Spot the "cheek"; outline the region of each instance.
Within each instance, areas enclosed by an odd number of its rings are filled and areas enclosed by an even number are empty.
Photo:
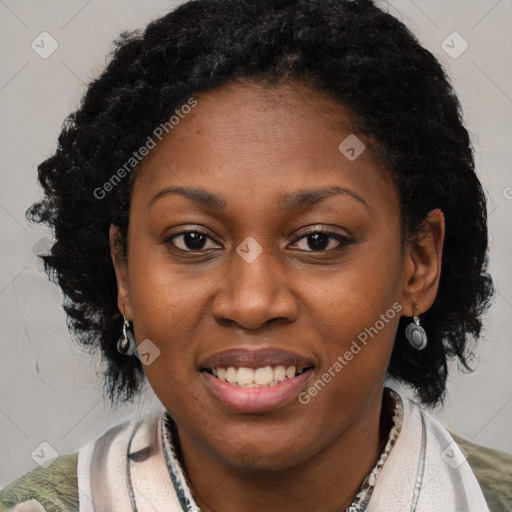
[[[337,424],[345,424],[364,410],[381,389],[387,375],[387,370],[393,346],[399,317],[400,304],[396,301],[392,303],[364,295],[357,299],[345,300],[330,308],[329,313],[319,317],[322,321],[316,323],[324,341],[325,353],[322,364],[316,371],[308,385],[300,397],[300,403],[310,410],[307,416],[316,418],[317,423],[325,425],[333,422],[332,411],[337,411]]]
[[[193,264],[178,264],[172,262],[167,249],[165,245],[155,240],[141,228],[137,230],[134,226],[134,240],[133,247],[129,253],[129,272],[131,299],[134,316],[146,336],[157,333],[159,338],[163,335],[170,338],[181,339],[176,334],[189,327],[199,309],[198,304],[199,299],[204,296],[210,286],[208,282],[209,274]]]
[[[396,244],[387,243],[383,240],[377,251],[371,243],[357,251],[357,257],[345,262],[344,266],[324,278],[312,280],[303,293],[307,304],[305,311],[321,331],[326,353],[325,363],[318,373],[317,379],[328,381],[332,391],[329,399],[345,401],[352,395],[369,393],[372,387],[382,382],[386,375],[386,371],[393,346],[402,307],[399,301],[401,297],[401,256]],[[318,383],[317,387],[321,388],[322,384]]]
[[[175,385],[188,385],[197,373],[194,363],[193,352],[197,336],[195,332],[199,327],[204,313],[201,309],[210,287],[207,279],[193,279],[176,266],[172,266],[162,258],[152,258],[149,251],[132,251],[130,262],[130,284],[132,308],[134,319],[135,336],[138,343],[148,339],[157,346],[160,352],[159,357],[150,365],[143,368],[151,383],[162,381],[166,385],[172,381]]]
[[[353,248],[349,257],[340,265],[323,274],[318,274],[302,281],[301,295],[307,303],[306,310],[310,309],[332,328],[332,333],[339,333],[341,339],[356,335],[366,327],[373,325],[380,315],[384,313],[401,297],[402,273],[402,258],[396,244],[383,240],[382,243],[372,242],[364,242],[361,246]]]

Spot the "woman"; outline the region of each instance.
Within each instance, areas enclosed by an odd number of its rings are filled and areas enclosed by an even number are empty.
[[[425,410],[444,399],[448,361],[454,357],[467,366],[468,340],[480,334],[482,316],[494,294],[487,270],[487,226],[485,197],[475,173],[472,151],[456,97],[440,65],[397,20],[365,0],[195,0],[151,23],[142,34],[124,35],[106,71],[90,85],[79,110],[68,117],[55,154],[38,167],[45,198],[30,209],[29,218],[52,226],[56,241],[44,262],[67,296],[65,307],[73,331],[84,346],[99,346],[107,364],[105,383],[113,401],[131,400],[146,378],[163,407],[157,416],[118,425],[73,454],[58,457],[49,467],[26,474],[1,493],[6,509],[105,511],[149,510],[254,511],[505,511],[511,506],[511,457],[452,436]],[[383,384],[388,376],[413,388],[416,402]]]

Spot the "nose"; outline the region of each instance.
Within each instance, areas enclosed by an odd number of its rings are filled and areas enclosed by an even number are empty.
[[[254,261],[249,262],[234,251],[229,263],[230,269],[220,282],[219,289],[212,306],[212,314],[219,323],[229,325],[234,324],[244,329],[251,330],[259,329],[265,324],[280,319],[286,323],[293,322],[296,318],[298,310],[296,298],[288,285],[284,271],[279,269],[271,254],[265,251],[260,254]]]

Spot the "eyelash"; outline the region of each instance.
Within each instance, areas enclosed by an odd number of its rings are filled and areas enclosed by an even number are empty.
[[[325,228],[318,228],[301,234],[293,243],[294,244],[312,235],[320,233],[322,234],[329,235],[329,238],[337,240],[339,243],[338,247],[331,249],[314,251],[316,250],[303,250],[302,252],[320,253],[325,252],[329,252],[335,250],[339,250],[346,246],[351,244],[353,241],[350,237],[329,231]],[[205,249],[191,250],[186,250],[178,247],[172,242],[176,238],[191,233],[196,233],[202,235],[211,240],[213,240],[207,233],[197,229],[188,230],[173,234],[164,240],[165,243],[169,243],[176,249],[183,252],[205,252]]]

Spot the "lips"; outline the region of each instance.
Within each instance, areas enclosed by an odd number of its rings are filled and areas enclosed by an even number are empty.
[[[245,413],[270,411],[283,405],[297,395],[304,386],[306,381],[311,375],[315,366],[313,361],[309,358],[286,350],[275,348],[263,348],[261,349],[232,349],[220,352],[207,357],[200,362],[199,369],[207,387],[223,404],[236,411]]]
[[[273,367],[281,365],[286,367],[295,366],[297,374],[307,368],[314,367],[314,363],[311,359],[293,352],[273,347],[268,348],[254,349],[231,349],[220,352],[207,357],[199,363],[200,370],[211,370],[218,367],[228,368],[231,367],[238,368],[243,367],[256,369],[271,366]]]

